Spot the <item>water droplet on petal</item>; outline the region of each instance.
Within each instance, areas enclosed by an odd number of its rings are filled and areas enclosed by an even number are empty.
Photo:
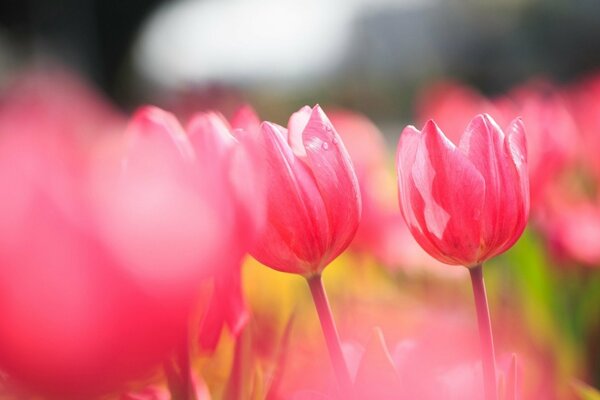
[[[333,137],[332,142],[334,145],[338,143],[338,139],[335,137]]]
[[[323,142],[322,145],[322,149],[324,150],[328,150],[329,148],[329,144],[327,142]]]

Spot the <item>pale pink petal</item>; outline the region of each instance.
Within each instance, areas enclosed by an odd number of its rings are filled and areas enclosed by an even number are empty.
[[[189,140],[192,144],[200,160],[207,157],[212,157],[216,154],[217,156],[222,157],[234,147],[237,141],[232,135],[230,127],[228,123],[220,114],[213,112],[195,114],[191,119],[187,129]]]
[[[430,239],[443,254],[461,264],[469,266],[476,260],[480,245],[481,217],[485,192],[485,182],[482,176],[472,163],[448,140],[431,120],[424,127],[412,169],[412,176],[416,190],[420,193],[424,203],[422,214],[417,216],[425,226]]]
[[[461,139],[459,147],[471,161],[484,178],[486,184],[485,201],[481,221],[481,242],[484,246],[478,258],[483,259],[488,258],[491,252],[499,248],[511,237],[519,211],[518,187],[516,187],[511,165],[505,157],[504,146],[504,134],[498,126],[489,115],[485,114],[476,117],[471,121]]]
[[[436,258],[448,263],[452,263],[452,261],[439,252],[428,236],[424,234],[425,226],[421,226],[420,222],[416,214],[416,209],[419,215],[423,213],[422,209],[424,204],[421,196],[415,187],[412,175],[412,171],[417,151],[421,138],[421,132],[412,126],[407,126],[401,134],[396,155],[396,162],[398,174],[398,184],[400,209],[409,229],[419,244],[430,254]]]
[[[323,261],[323,267],[339,255],[349,244],[353,238],[359,223],[362,209],[360,192],[357,178],[354,172],[353,165],[341,139],[320,107],[316,106],[313,110],[310,118],[302,134],[303,143],[306,150],[307,160],[326,208],[329,225],[328,255]]]
[[[262,263],[272,268],[284,271],[304,274],[313,272],[319,267],[326,248],[326,241],[329,236],[325,208],[310,170],[295,156],[284,138],[285,134],[280,128],[273,124],[263,123],[260,136],[262,140],[264,155],[267,165],[267,180],[270,184],[267,195],[267,226],[251,254]]]
[[[530,203],[530,194],[529,177],[527,167],[527,148],[525,130],[523,123],[520,118],[516,118],[508,127],[504,145],[505,162],[511,166],[511,173],[512,184],[516,194],[515,198],[517,209],[517,215],[513,223],[511,235],[503,246],[498,249],[494,254],[499,254],[505,251],[513,245],[521,235],[525,228],[529,217]]]
[[[301,157],[306,157],[306,151],[303,144],[303,132],[307,125],[312,114],[312,108],[305,106],[291,116],[288,122],[289,143],[295,155]]]

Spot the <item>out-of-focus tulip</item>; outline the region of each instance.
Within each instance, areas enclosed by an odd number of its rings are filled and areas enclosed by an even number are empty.
[[[600,150],[600,115],[600,74],[597,73],[584,79],[565,91],[569,100],[570,109],[575,119],[580,134],[579,147],[578,149],[580,157],[579,161],[585,169],[592,173],[593,177],[600,182],[600,158],[598,154]]]
[[[305,107],[290,117],[287,129],[268,122],[262,123],[260,135],[267,164],[267,174],[269,185],[267,189],[267,226],[251,254],[262,263],[277,270],[309,276],[319,273],[348,246],[357,229],[361,213],[361,199],[357,179],[347,152],[339,136],[325,114],[318,105],[312,109]]]
[[[508,121],[511,116],[520,115],[527,130],[528,169],[529,173],[532,211],[540,211],[544,208],[549,186],[573,161],[580,141],[578,129],[565,101],[555,88],[551,84],[539,81],[527,84],[511,91],[506,97],[498,99],[494,103],[502,116]]]
[[[33,392],[60,398],[87,398],[112,389],[129,379],[145,374],[169,352],[177,340],[178,317],[166,311],[160,296],[145,290],[121,257],[117,256],[103,234],[95,214],[97,202],[115,195],[102,192],[90,174],[96,161],[88,156],[98,144],[97,138],[118,131],[122,121],[121,116],[76,79],[65,73],[27,74],[3,93],[0,108],[0,183],[11,190],[11,195],[3,198],[0,211],[0,312],[3,316],[0,326],[0,369],[9,375],[12,386],[26,393]],[[174,330],[165,330],[163,326],[173,326]]]
[[[257,131],[260,127],[261,121],[260,119],[254,110],[250,105],[244,105],[237,109],[231,118],[230,123],[233,129],[241,129],[251,133]]]
[[[151,293],[161,293],[174,299],[184,299],[195,295],[200,279],[210,276],[219,268],[222,256],[229,254],[229,242],[233,237],[229,206],[223,201],[229,197],[225,183],[225,172],[219,168],[209,170],[198,167],[197,156],[185,132],[173,115],[154,107],[144,107],[134,115],[124,137],[128,141],[123,162],[103,163],[114,169],[97,173],[94,181],[98,194],[94,196],[96,207],[95,214],[103,235],[113,251],[129,269],[130,273]]]
[[[242,292],[240,270],[242,258],[255,240],[263,225],[265,209],[264,204],[264,163],[259,152],[255,133],[259,125],[257,117],[249,107],[236,117],[237,129],[233,130],[225,119],[216,112],[200,113],[193,116],[187,129],[190,140],[198,158],[197,162],[207,169],[220,169],[226,172],[223,178],[229,195],[220,201],[228,206],[234,238],[229,244],[229,253],[220,260],[220,268],[215,271],[211,296],[204,315],[200,331],[200,347],[204,350],[215,350],[223,325],[227,325],[234,336],[238,335],[248,321],[249,316]]]
[[[136,113],[124,135],[129,144],[123,147],[119,141],[95,142],[91,157],[62,135],[6,134],[0,144],[0,182],[13,190],[14,196],[4,199],[0,211],[0,311],[4,317],[0,329],[0,368],[10,374],[15,383],[31,391],[58,398],[91,398],[151,370],[185,340],[189,319],[201,282],[223,268],[230,268],[234,256],[239,261],[247,244],[234,222],[236,213],[244,213],[246,222],[255,217],[247,208],[233,209],[231,201],[244,191],[233,193],[229,166],[246,167],[250,162],[238,156],[225,165],[219,162],[217,149],[198,153],[173,115],[148,106]]]
[[[600,235],[600,206],[592,201],[582,200],[568,202],[564,201],[555,201],[546,217],[541,221],[540,225],[546,234],[551,249],[559,259],[575,261],[584,265],[596,267],[600,265],[600,250],[595,243]]]
[[[0,95],[0,126],[3,134],[17,131],[24,134],[61,136],[66,139],[89,145],[94,138],[112,133],[121,133],[126,123],[126,116],[122,114],[106,99],[75,74],[59,68],[24,71],[10,81]]]
[[[40,393],[53,398],[89,398],[114,388],[128,379],[139,377],[160,362],[178,339],[175,330],[164,329],[165,325],[177,327],[177,319],[166,312],[160,300],[144,290],[104,242],[90,213],[92,209],[85,174],[87,168],[85,158],[71,147],[37,137],[7,135],[0,145],[0,181],[3,187],[11,187],[12,196],[3,199],[0,209],[0,310],[3,316],[0,325],[0,368],[10,376],[13,383],[28,392]]]
[[[444,263],[474,266],[510,248],[520,236],[526,225],[529,211],[529,191],[524,127],[519,119],[511,123],[505,134],[488,115],[479,115],[471,121],[457,146],[448,140],[433,121],[429,121],[421,131],[411,126],[405,128],[400,137],[397,153],[398,182],[401,211],[414,237],[427,252]]]

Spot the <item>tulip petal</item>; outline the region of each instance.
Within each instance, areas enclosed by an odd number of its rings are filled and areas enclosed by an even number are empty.
[[[288,127],[289,143],[295,155],[299,157],[306,157],[306,151],[303,142],[303,133],[312,115],[312,108],[305,106],[291,116],[288,122]]]
[[[285,132],[279,127],[270,123],[262,123],[261,133],[267,165],[267,179],[271,184],[267,196],[267,227],[251,254],[260,262],[272,268],[286,272],[292,272],[304,274],[311,273],[319,266],[326,247],[326,240],[329,236],[329,229],[324,205],[311,172],[303,162],[295,157],[285,138]]]
[[[527,152],[525,128],[521,119],[517,118],[509,125],[504,144],[504,151],[508,163],[514,167],[511,171],[514,188],[516,195],[516,203],[517,209],[515,221],[513,221],[512,232],[508,240],[495,254],[499,254],[505,251],[513,245],[521,235],[524,230],[528,220],[530,205],[530,194],[529,177],[527,169]]]
[[[322,109],[317,105],[312,111],[310,118],[302,134],[302,138],[307,157],[307,161],[313,174],[326,210],[330,228],[327,248],[329,253],[323,261],[323,267],[333,260],[349,245],[358,227],[362,209],[360,191],[357,178],[349,156],[340,138]],[[290,132],[290,136],[295,133]]]
[[[499,248],[507,239],[511,233],[517,211],[518,203],[516,198],[510,166],[505,158],[503,149],[504,135],[502,131],[489,115],[485,114],[477,116],[470,122],[461,139],[459,149],[468,157],[484,178],[486,186],[485,199],[481,224],[481,242],[485,244],[479,257],[487,258],[489,251]]]
[[[421,223],[427,229],[431,241],[435,243],[442,253],[451,258],[458,264],[468,265],[475,259],[479,249],[480,223],[485,193],[485,180],[468,158],[450,142],[433,122],[429,121],[424,127],[412,169],[412,177],[416,189],[423,199],[423,207],[415,210]]]
[[[178,153],[171,153],[170,157],[182,157],[187,161],[193,161],[195,157],[193,149],[183,129],[173,114],[152,106],[146,106],[139,109],[134,115],[131,122],[127,128],[126,135],[130,138],[130,154],[134,157],[137,155],[131,153],[141,148],[139,152],[145,154],[148,150],[154,153],[161,152],[171,152],[171,149]]]
[[[519,156],[522,152],[524,143],[517,143],[517,154],[511,155],[509,140],[489,115],[480,115],[472,120],[461,140],[460,148],[465,152],[484,177],[486,184],[486,194],[484,212],[482,219],[482,242],[485,246],[482,250],[481,259],[486,259],[498,254],[506,249],[506,243],[512,243],[518,226],[524,221],[523,206],[522,180],[518,175],[513,156],[519,158],[518,162],[525,163]],[[520,122],[516,125],[511,125],[510,136],[519,141],[524,139],[523,127]]]
[[[415,213],[415,207],[423,207],[423,201],[419,193],[415,187],[412,176],[412,169],[421,137],[421,132],[417,130],[414,126],[407,126],[400,135],[396,158],[396,162],[398,177],[398,184],[400,209],[408,227],[417,242],[431,255],[437,254],[435,257],[439,259],[444,258],[445,262],[452,263],[452,260],[448,259],[441,255],[429,238],[423,231],[420,222]]]
[[[231,127],[234,129],[239,129],[250,132],[253,132],[259,128],[261,122],[260,119],[254,110],[250,105],[244,105],[237,110],[234,114],[230,120]]]
[[[229,125],[222,115],[213,112],[195,114],[190,121],[187,127],[189,139],[200,160],[216,156],[221,158],[234,147],[237,141],[231,133]]]

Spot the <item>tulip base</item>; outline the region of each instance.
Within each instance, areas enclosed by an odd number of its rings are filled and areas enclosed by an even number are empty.
[[[322,281],[321,275],[315,275],[307,279],[315,306],[317,311],[329,353],[336,376],[342,392],[346,398],[352,398],[352,381],[342,350],[339,336],[332,314],[330,306]]]
[[[482,264],[479,265],[469,268],[476,309],[481,346],[482,366],[484,388],[486,400],[498,400],[495,354],[489,309],[484,281]]]

